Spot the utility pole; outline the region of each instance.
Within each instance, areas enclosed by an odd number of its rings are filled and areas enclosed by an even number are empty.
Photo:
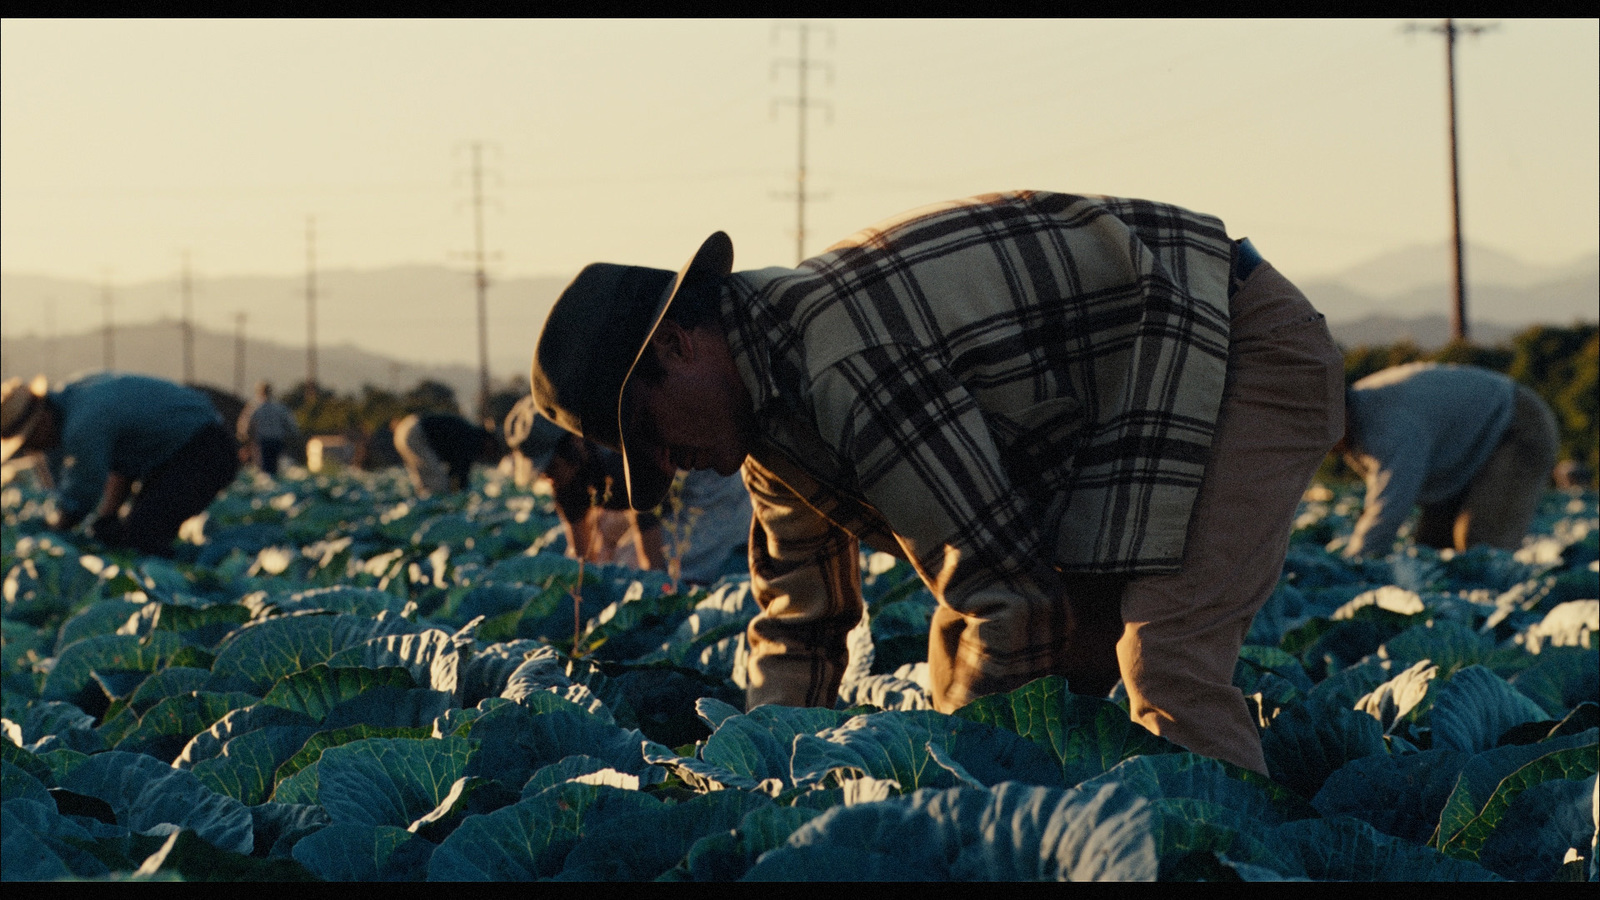
[[[1466,311],[1466,283],[1464,273],[1464,245],[1461,225],[1455,63],[1455,46],[1458,33],[1476,35],[1496,29],[1498,24],[1478,25],[1463,25],[1455,23],[1454,18],[1446,18],[1441,25],[1424,26],[1413,23],[1406,27],[1406,32],[1427,31],[1445,36],[1448,95],[1451,193],[1452,204],[1453,258],[1455,281],[1454,302],[1452,310],[1452,342],[1466,342],[1469,338],[1469,324]]]
[[[55,315],[56,299],[53,295],[45,299],[44,315],[46,326],[46,353],[44,369],[47,377],[55,377],[57,357],[57,345]]]
[[[183,360],[183,384],[195,384],[194,357],[194,341],[192,315],[192,283],[189,251],[183,251],[182,256],[181,294],[182,298],[182,310],[181,329]]]
[[[316,399],[318,391],[318,378],[316,332],[316,268],[315,245],[315,216],[308,216],[306,231],[307,265],[305,292],[307,308],[307,341],[306,400],[310,402]]]
[[[489,282],[486,269],[488,257],[485,246],[483,209],[484,203],[483,188],[482,141],[471,142],[474,232],[474,250],[471,256],[474,263],[474,281],[476,290],[477,334],[479,369],[479,386],[478,409],[479,419],[486,415],[491,391],[488,360],[487,293]]]
[[[809,99],[809,73],[812,68],[824,69],[829,84],[832,83],[833,68],[829,63],[814,62],[810,59],[808,41],[810,32],[814,29],[825,32],[831,49],[834,33],[830,27],[801,22],[776,25],[773,30],[774,44],[782,28],[791,27],[797,29],[799,56],[793,59],[780,59],[773,63],[772,76],[775,81],[779,68],[785,65],[795,65],[798,77],[798,93],[796,97],[778,98],[773,105],[774,118],[779,104],[791,104],[796,107],[798,120],[796,190],[791,194],[786,193],[775,195],[784,199],[791,197],[796,200],[796,264],[805,259],[805,207],[807,199],[823,199],[825,195],[808,193],[806,189],[808,112],[814,106],[822,107],[827,113],[829,123],[833,116],[831,103]]]
[[[103,319],[103,365],[106,370],[111,370],[114,366],[114,337],[113,314],[113,299],[109,273],[104,274],[102,293]]]
[[[236,326],[234,354],[234,390],[237,395],[244,396],[246,380],[245,357],[246,350],[245,333],[246,313],[241,311],[235,314]]]

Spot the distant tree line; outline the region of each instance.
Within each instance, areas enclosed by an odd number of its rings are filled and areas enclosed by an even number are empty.
[[[1551,406],[1561,430],[1561,457],[1581,463],[1591,472],[1600,471],[1600,357],[1600,328],[1592,324],[1577,324],[1570,327],[1534,326],[1514,335],[1506,345],[1483,346],[1465,342],[1451,344],[1429,354],[1407,340],[1386,346],[1363,346],[1345,351],[1346,384],[1385,368],[1420,360],[1473,365],[1501,372],[1534,390]]]
[[[280,395],[280,400],[293,412],[304,436],[340,435],[351,441],[354,451],[354,463],[365,469],[401,464],[392,442],[392,425],[400,419],[411,414],[442,413],[463,415],[453,388],[438,381],[423,380],[402,394],[365,384],[359,392],[342,394],[319,385],[313,390],[310,384],[301,382]],[[527,391],[525,380],[519,379],[493,390],[485,404],[483,424],[490,424],[497,432],[512,407]],[[304,462],[303,446],[297,458]]]
[[[1502,372],[1533,389],[1552,407],[1561,430],[1561,457],[1582,463],[1590,472],[1600,472],[1600,343],[1600,326],[1578,323],[1570,327],[1535,326],[1518,333],[1505,344],[1452,343],[1434,352],[1425,351],[1409,340],[1381,346],[1360,346],[1344,351],[1346,384],[1385,368],[1416,361],[1468,364]],[[365,384],[359,393],[341,394],[320,386],[313,392],[304,381],[280,395],[283,402],[294,412],[304,435],[337,434],[346,436],[356,447],[356,464],[371,468],[399,464],[392,445],[391,423],[409,414],[435,412],[462,414],[453,388],[439,382],[425,379],[401,394]],[[514,378],[489,396],[484,415],[497,429],[516,402],[527,393],[526,382]],[[1341,462],[1330,459],[1319,474],[1325,478],[1352,478]]]

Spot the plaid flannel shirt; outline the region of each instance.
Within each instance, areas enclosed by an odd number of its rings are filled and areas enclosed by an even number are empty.
[[[754,400],[761,432],[743,471],[755,508],[750,558],[755,592],[769,618],[798,615],[821,629],[803,642],[816,647],[837,642],[859,611],[858,541],[908,559],[941,601],[966,614],[1020,598],[1041,617],[1059,616],[1059,572],[1155,574],[1177,570],[1219,409],[1228,355],[1228,292],[1233,246],[1219,220],[1156,202],[1025,191],[986,195],[918,209],[863,230],[797,267],[735,272],[724,300],[724,318],[736,365]],[[1047,621],[1017,627],[1049,642]]]

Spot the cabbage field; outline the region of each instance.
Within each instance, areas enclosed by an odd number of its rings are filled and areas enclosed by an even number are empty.
[[[1259,714],[1270,779],[1188,753],[1130,723],[1118,698],[1076,697],[1055,677],[944,715],[928,708],[924,657],[932,598],[905,565],[878,554],[863,561],[869,616],[851,637],[851,668],[834,709],[742,708],[745,625],[755,612],[747,582],[731,577],[708,589],[677,589],[662,575],[567,560],[549,498],[515,489],[500,472],[478,472],[471,492],[418,502],[398,472],[319,474],[295,470],[281,480],[244,476],[186,529],[175,561],[119,555],[39,526],[43,495],[19,481],[3,494],[3,875],[6,880],[1306,880],[1596,880],[1600,582],[1596,494],[1550,493],[1523,550],[1442,554],[1403,545],[1389,558],[1352,564],[1336,555],[1360,501],[1344,488],[1303,504],[1281,585],[1254,624],[1234,677]]]

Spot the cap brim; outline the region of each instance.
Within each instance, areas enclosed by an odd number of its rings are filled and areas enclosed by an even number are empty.
[[[618,396],[617,412],[618,432],[630,507],[639,511],[654,509],[665,498],[676,472],[671,470],[663,471],[656,463],[654,450],[636,434],[630,439],[624,400],[640,360],[674,300],[685,285],[708,278],[723,278],[732,272],[733,249],[729,235],[719,230],[709,236],[681,270],[665,292],[642,344],[622,383]]]

